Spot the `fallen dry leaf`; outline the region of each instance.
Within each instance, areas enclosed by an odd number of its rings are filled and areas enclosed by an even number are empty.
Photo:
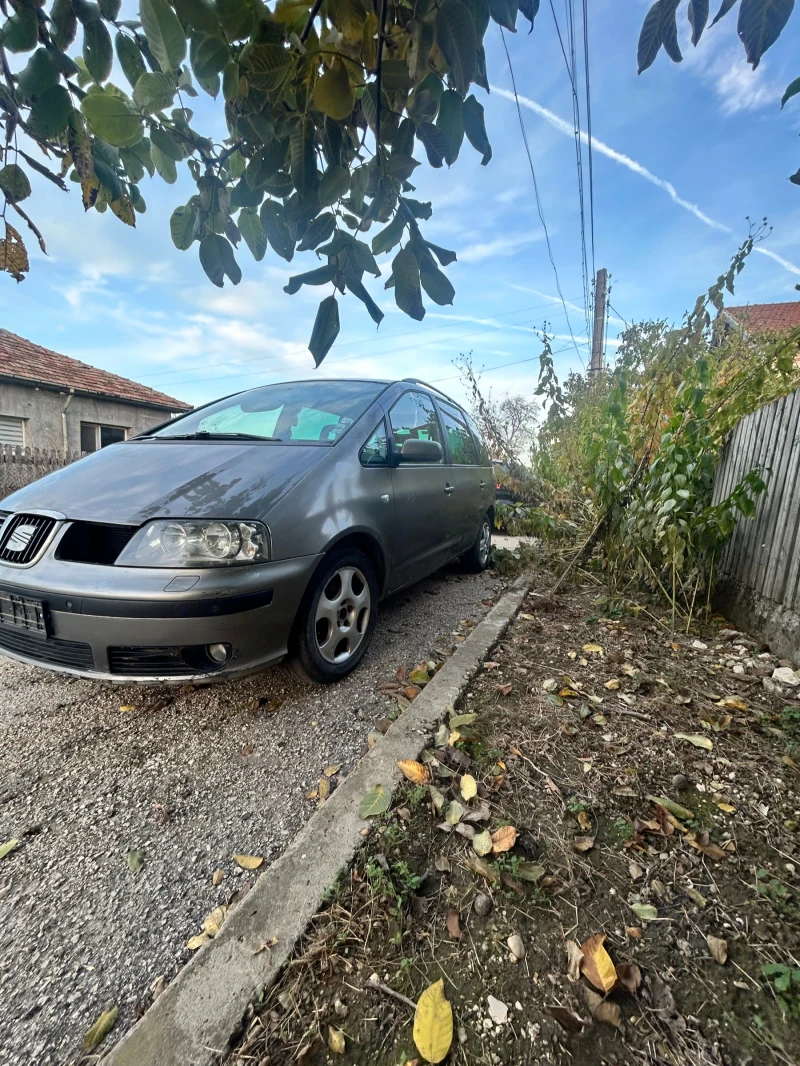
[[[262,865],[264,861],[264,857],[242,854],[234,854],[233,858],[239,867],[246,870],[251,871],[255,870]]]
[[[115,1005],[109,1010],[104,1011],[86,1033],[83,1038],[83,1046],[87,1051],[91,1051],[98,1047],[114,1026],[118,1015],[118,1007]]]
[[[330,778],[334,776],[339,772],[341,768],[341,764],[332,764],[327,767],[324,771],[324,777]]]
[[[584,853],[590,850],[594,846],[595,840],[595,836],[588,836],[584,837],[576,837],[571,842],[573,850],[578,853]]]
[[[495,685],[495,691],[496,691],[503,696],[509,696],[513,689],[513,685],[512,681],[507,683],[499,683]]]
[[[633,861],[629,861],[629,872],[631,879],[635,881],[639,879],[643,876],[645,871],[640,865]]]
[[[675,739],[682,739],[687,741],[695,746],[709,751],[713,749],[713,743],[710,738],[698,734],[674,733]]]
[[[480,856],[484,856],[491,853],[493,844],[491,835],[488,830],[483,830],[482,832],[476,833],[472,839],[472,845],[475,852]]]
[[[474,777],[469,774],[462,775],[460,786],[461,797],[468,802],[477,796],[477,783]]]
[[[455,940],[460,940],[462,935],[460,924],[460,917],[458,912],[455,908],[450,908],[447,913],[446,922],[448,932],[451,938]]]
[[[219,931],[224,923],[227,912],[227,907],[223,906],[218,906],[206,917],[203,923],[203,931],[210,937],[214,937]]]
[[[626,933],[630,938],[638,940],[642,938],[642,929],[639,927],[626,927]]]
[[[190,938],[187,943],[187,948],[192,951],[196,950],[211,940],[211,936],[204,932]]]
[[[439,855],[436,859],[434,864],[435,868],[438,872],[451,872],[452,868],[450,860],[446,855]]]
[[[572,982],[577,982],[580,978],[581,967],[583,960],[583,952],[579,944],[573,939],[566,941],[566,947],[568,967],[568,979]]]
[[[561,791],[550,776],[546,776],[545,780],[546,782],[547,789],[556,796],[561,797],[562,795]]]
[[[331,1052],[335,1054],[343,1055],[345,1051],[345,1037],[343,1033],[329,1025],[328,1032],[328,1047]]]
[[[714,961],[720,965],[724,965],[728,958],[727,943],[725,939],[716,937],[709,934],[706,938],[709,949]]]
[[[584,942],[581,946],[583,957],[582,971],[592,985],[600,991],[604,993],[610,992],[617,983],[617,973],[613,962],[604,947],[606,934],[596,934]]]
[[[590,830],[592,827],[592,821],[587,811],[583,810],[578,811],[577,820],[582,830]]]
[[[500,663],[495,661],[488,661],[483,664],[485,669],[488,671],[491,671],[499,668]]]
[[[633,994],[638,990],[642,982],[642,976],[641,971],[638,965],[634,963],[621,963],[616,966],[617,974],[620,984],[628,991]]]
[[[562,1027],[566,1031],[572,1033],[579,1033],[591,1023],[581,1018],[577,1014],[565,1007],[557,1005],[547,1005],[545,1009]]]
[[[600,1022],[612,1025],[619,1029],[622,1029],[622,1015],[619,1005],[609,1000],[605,999],[592,989],[584,988],[585,999],[594,1019]]]
[[[214,870],[212,877],[212,883],[215,887],[219,885],[224,880],[225,876],[225,872],[220,867]]]
[[[498,854],[510,850],[515,844],[517,837],[517,830],[512,826],[505,826],[500,828],[491,834],[492,846],[492,854]]]
[[[619,679],[610,679],[609,681],[605,682],[604,686],[607,690],[612,691],[617,691],[620,687],[620,683]]]
[[[474,872],[482,876],[486,879],[494,883],[498,880],[498,874],[494,867],[484,859],[476,855],[469,855],[466,860],[466,865]]]
[[[317,787],[318,799],[318,806],[322,806],[326,802],[330,795],[330,780],[324,776],[319,782]]]
[[[422,1056],[428,1063],[437,1064],[443,1061],[449,1052],[453,1038],[453,1018],[451,1005],[446,999],[443,980],[440,979],[423,991],[418,1000],[414,1017],[413,1034],[414,1043]]]
[[[405,778],[415,784],[427,784],[430,780],[430,772],[423,764],[415,760],[398,760],[397,765]]]

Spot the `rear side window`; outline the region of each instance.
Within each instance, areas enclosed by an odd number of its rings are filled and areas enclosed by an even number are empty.
[[[447,435],[452,463],[456,465],[468,465],[473,466],[478,464],[478,457],[477,448],[472,436],[466,424],[461,418],[457,418],[454,411],[440,404],[443,424]]]
[[[393,407],[390,412],[391,431],[396,449],[399,453],[407,439],[430,440],[442,444],[441,430],[434,403],[431,397],[419,392],[407,392]]]
[[[359,454],[360,461],[363,466],[369,467],[384,466],[388,465],[388,441],[385,423],[382,421],[362,448]]]
[[[479,466],[490,467],[492,463],[488,448],[485,443],[473,419],[465,413],[464,416],[468,425],[471,429],[478,448]]]

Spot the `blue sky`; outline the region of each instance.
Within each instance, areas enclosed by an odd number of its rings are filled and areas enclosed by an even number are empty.
[[[754,74],[745,63],[732,12],[692,49],[683,6],[679,14],[684,63],[676,67],[662,53],[647,73],[636,75],[636,43],[646,1],[590,0],[590,31],[594,158],[595,261],[612,275],[609,357],[622,322],[657,317],[677,320],[728,263],[752,218],[768,217],[774,231],[740,276],[735,303],[795,300],[800,279],[800,190],[786,180],[800,165],[800,96],[779,111],[780,95],[797,70],[800,16],[795,16]],[[543,2],[533,33],[506,34],[553,251],[576,348],[559,299],[536,208],[499,28],[492,22],[486,39],[492,94],[478,90],[495,156],[486,168],[466,141],[452,169],[417,168],[417,196],[434,203],[434,216],[422,229],[427,238],[457,251],[459,261],[447,270],[458,293],[453,308],[433,306],[419,325],[398,312],[380,278],[369,287],[387,315],[378,331],[353,297],[341,299],[342,332],[321,369],[327,376],[419,376],[463,397],[453,359],[470,350],[494,393],[533,393],[538,369],[538,330],[546,320],[554,334],[558,374],[581,368],[587,357],[571,95],[549,5]],[[237,254],[245,276],[240,286],[216,290],[204,276],[195,251],[178,252],[169,238],[168,216],[193,193],[186,173],[172,186],[146,178],[140,187],[149,208],[132,232],[109,214],[84,213],[77,192],[65,195],[36,176],[30,209],[46,238],[49,256],[32,255],[32,272],[21,286],[0,275],[1,325],[45,346],[136,379],[194,404],[240,388],[317,373],[306,347],[321,290],[303,290],[291,298],[281,291],[289,275],[315,266],[314,253],[302,253],[289,265],[270,252],[257,265],[243,244]],[[222,135],[220,107],[207,96],[195,100],[195,128]],[[563,6],[554,2],[563,25]]]

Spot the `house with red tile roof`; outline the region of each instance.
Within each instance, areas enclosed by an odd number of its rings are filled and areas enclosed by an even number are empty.
[[[136,382],[40,346],[4,329],[0,329],[0,445],[15,445],[65,454],[91,452],[149,429],[192,407],[188,404]]]
[[[725,307],[721,317],[729,324],[747,333],[771,333],[784,334],[800,326],[800,300],[788,302]]]

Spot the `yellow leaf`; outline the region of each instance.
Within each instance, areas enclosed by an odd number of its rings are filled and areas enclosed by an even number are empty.
[[[729,697],[721,700],[717,703],[717,706],[726,707],[734,710],[745,711],[748,709],[745,701],[736,697]]]
[[[212,877],[212,883],[215,887],[219,885],[224,880],[225,876],[225,872],[220,867],[214,870]]]
[[[352,112],[355,105],[355,91],[350,83],[346,67],[340,60],[336,59],[331,66],[318,80],[315,86],[313,96],[314,102],[318,109],[331,118],[338,121],[346,119]]]
[[[318,806],[322,806],[330,796],[330,780],[324,776],[319,782],[317,787],[318,797]]]
[[[5,857],[19,845],[19,839],[13,838],[8,841],[0,845],[0,859]]]
[[[135,228],[135,213],[132,201],[129,196],[124,196],[116,200],[110,201],[110,208],[113,214],[125,224]]]
[[[262,856],[256,856],[241,854],[234,854],[233,858],[236,863],[243,869],[250,871],[257,869],[262,864],[264,860]]]
[[[698,747],[702,748],[709,751],[713,749],[713,743],[710,738],[697,734],[675,733],[674,735],[676,739],[683,739]]]
[[[120,713],[127,713],[135,711],[136,708],[135,705],[121,705],[119,708]]]
[[[726,802],[718,802],[717,805],[720,810],[726,813],[733,813],[736,811],[736,807]]]
[[[605,934],[596,934],[588,939],[581,947],[584,956],[583,960],[582,971],[592,985],[603,993],[609,993],[617,983],[617,973],[613,962],[604,947]]]
[[[558,695],[562,698],[578,698],[578,693],[573,687],[565,686],[559,691]]]
[[[205,944],[209,942],[212,938],[206,933],[204,932],[191,938],[190,938],[186,945],[189,950],[193,951],[198,949]]]
[[[607,690],[614,691],[618,690],[620,687],[620,683],[619,679],[612,679],[607,681],[604,686]]]
[[[477,796],[477,783],[475,779],[472,775],[466,774],[461,777],[460,789],[462,797],[465,801],[469,801]]]
[[[318,789],[315,788],[306,793],[306,798],[310,800],[316,800],[319,794]]]
[[[398,760],[397,765],[405,778],[415,784],[427,784],[430,780],[430,775],[428,769],[416,760]]]
[[[119,1007],[115,1006],[109,1010],[103,1012],[97,1020],[85,1034],[83,1040],[83,1045],[86,1050],[91,1051],[98,1047],[99,1045],[112,1029],[116,1021]]]
[[[514,846],[517,836],[517,830],[512,826],[504,826],[492,833],[492,852],[496,854],[510,850]]]
[[[447,742],[448,746],[452,747],[461,737],[461,733],[457,730],[452,730],[449,734]]]
[[[593,654],[603,656],[603,648],[598,644],[593,643],[589,643],[584,645],[582,649],[584,653],[589,654]]]
[[[475,835],[472,840],[472,845],[475,852],[480,856],[486,856],[492,849],[492,840],[491,835],[488,830],[484,830]]]
[[[577,657],[577,653],[574,651],[569,651],[568,654],[568,658],[571,660],[575,660]]]
[[[433,1064],[441,1063],[449,1053],[453,1037],[453,1022],[452,1009],[445,996],[443,979],[440,979],[422,993],[418,1001],[414,1017],[413,1036],[416,1047],[426,1061]]]
[[[227,908],[224,906],[218,906],[206,917],[203,923],[203,931],[210,937],[214,937],[220,930],[226,918]]]
[[[334,776],[339,772],[341,768],[341,764],[334,764],[327,767],[324,771],[324,777],[330,778]]]
[[[345,1051],[345,1037],[343,1033],[329,1025],[328,1036],[328,1048],[332,1053],[342,1055]]]

